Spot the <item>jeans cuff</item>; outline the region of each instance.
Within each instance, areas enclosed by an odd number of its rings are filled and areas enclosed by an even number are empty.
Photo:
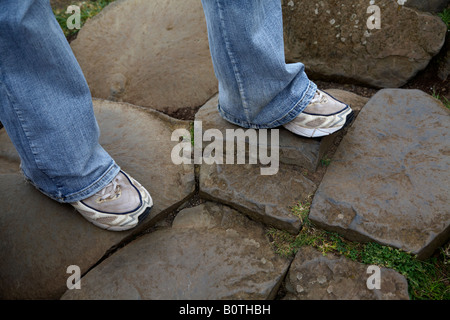
[[[305,109],[314,97],[316,93],[317,89],[317,85],[313,82],[309,80],[308,86],[303,95],[297,101],[292,107],[289,112],[282,117],[270,123],[276,126],[280,126],[292,121]]]
[[[113,163],[102,176],[90,185],[84,189],[80,191],[65,196],[62,200],[60,198],[58,201],[66,203],[71,203],[83,200],[90,197],[104,188],[115,178],[120,171],[120,167],[114,162]]]
[[[223,118],[229,122],[234,124],[245,128],[262,129],[266,129],[275,128],[283,125],[295,119],[307,106],[313,98],[317,90],[317,85],[309,79],[308,87],[300,98],[296,97],[295,98],[291,97],[284,99],[286,101],[296,101],[293,105],[288,108],[289,111],[284,113],[279,117],[270,121],[270,122],[259,124],[251,123],[236,117],[226,111],[221,107],[219,102],[218,109],[219,113]]]

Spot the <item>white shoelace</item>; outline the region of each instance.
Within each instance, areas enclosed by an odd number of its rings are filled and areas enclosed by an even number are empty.
[[[118,186],[119,187],[118,183],[118,179],[115,179],[99,192],[95,194],[98,196],[100,196],[101,197],[97,200],[100,202],[110,199],[111,200],[118,196],[117,195],[117,194],[120,190],[121,189],[117,190]]]
[[[317,90],[314,97],[313,98],[310,103],[310,104],[325,103],[327,102],[327,97],[319,90]]]

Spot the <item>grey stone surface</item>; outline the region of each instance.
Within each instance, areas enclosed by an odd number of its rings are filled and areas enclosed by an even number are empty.
[[[20,159],[17,152],[8,135],[5,128],[0,129],[0,174],[16,173],[20,173]]]
[[[131,233],[116,233],[104,231],[87,222],[69,205],[63,205],[49,199],[23,180],[22,176],[15,174],[1,174],[0,179],[0,247],[2,259],[0,259],[0,299],[57,299],[67,290],[66,279],[71,275],[66,273],[68,265],[79,265],[81,273],[85,272],[105,254],[107,250]]]
[[[308,1],[291,1],[283,0],[283,6],[286,55],[288,61],[299,61],[305,64],[308,75],[315,78],[348,80],[378,87],[400,87],[427,66],[432,57],[438,53],[444,44],[447,28],[439,17],[400,5],[394,0],[381,0],[374,2],[380,10],[380,29],[375,29],[367,26],[367,22],[372,13],[367,13],[370,2],[366,0]]]
[[[376,282],[371,276],[376,276],[373,270],[368,269],[369,266],[352,261],[342,256],[338,256],[331,254],[324,255],[311,247],[302,247],[297,253],[290,267],[286,282],[287,295],[283,299],[292,300],[409,300],[408,289],[408,284],[406,278],[394,270],[380,267],[379,288],[371,286]],[[370,287],[367,285],[368,279]]]
[[[406,0],[405,2],[404,0],[404,5],[413,8],[415,8],[422,11],[431,12],[435,12],[435,13],[443,11],[444,9],[450,5],[450,1],[448,0],[425,0],[427,1],[421,0]]]
[[[156,223],[193,193],[195,188],[194,167],[189,165],[176,166],[171,162],[170,155],[174,143],[170,139],[172,131],[176,128],[188,128],[188,123],[170,118],[158,112],[145,110],[128,104],[94,100],[94,110],[102,132],[100,142],[122,168],[142,183],[150,192],[154,201],[154,206],[150,214],[141,226],[131,231],[117,233],[102,230],[84,220],[70,205],[54,202],[26,183],[18,170],[20,160],[5,131],[0,130],[0,249],[2,256],[0,263],[0,297],[4,299],[57,299],[66,289],[66,279],[71,275],[66,273],[68,265],[78,265],[83,274],[112,247],[129,237]]]
[[[304,176],[301,170],[293,166],[281,165],[276,175],[261,175],[259,165],[228,165],[202,165],[200,171],[199,186],[201,195],[229,205],[245,213],[254,219],[292,233],[298,233],[301,227],[301,219],[291,213],[291,207],[295,205],[300,201],[306,201],[315,191],[316,185]]]
[[[195,190],[194,164],[174,165],[171,158],[173,147],[179,142],[170,140],[175,129],[189,129],[189,122],[176,120],[156,111],[128,104],[94,99],[94,110],[101,129],[101,143],[123,169],[139,180],[152,194],[155,206],[143,225],[130,232],[109,232],[87,223],[70,205],[53,202],[24,181],[19,171],[19,158],[4,129],[0,130],[0,269],[0,299],[13,299],[83,299],[274,299],[285,278],[286,299],[408,299],[406,280],[393,270],[381,269],[381,290],[369,290],[366,285],[368,267],[330,254],[325,257],[311,248],[301,248],[293,261],[275,254],[265,232],[268,225],[296,234],[301,229],[301,220],[291,213],[290,207],[315,193],[309,218],[317,227],[337,232],[352,240],[373,241],[415,253],[420,258],[426,258],[449,239],[450,221],[448,190],[450,178],[449,110],[432,97],[419,90],[380,90],[371,100],[337,90],[328,90],[333,96],[350,104],[359,114],[338,148],[319,187],[305,177],[305,169],[300,165],[281,162],[276,175],[261,175],[260,164],[209,165],[201,163],[198,173],[199,195],[217,202],[207,202],[177,212],[176,208],[190,206]],[[204,130],[211,128],[223,130],[236,128],[218,117],[215,99],[199,111]],[[66,290],[67,268],[70,264],[79,266],[83,275],[80,290]],[[173,222],[169,219],[159,222],[170,213],[175,213]],[[96,265],[106,252],[108,257]],[[293,138],[291,146],[295,149],[297,143]],[[286,148],[286,138],[279,142]]]
[[[177,215],[172,227],[156,231],[141,237],[115,253],[81,279],[81,290],[67,290],[62,299],[196,299],[266,299],[273,298],[289,266],[289,260],[276,255],[273,251],[261,225],[251,221],[232,209],[212,203],[205,203],[195,207],[183,210]]]
[[[7,150],[3,149],[5,146],[13,148],[13,146],[11,142],[10,144],[9,138],[6,133],[5,130],[0,130],[0,174],[15,174],[13,173],[19,174],[20,172],[20,161],[17,160],[16,157],[18,158],[17,153],[13,154],[12,153],[12,158],[7,155],[7,154],[3,152]],[[2,143],[6,141],[6,144]],[[13,151],[15,152],[15,148]]]
[[[172,112],[181,108],[202,106],[217,90],[217,81],[215,77],[210,56],[205,19],[200,1],[192,0],[183,1],[171,0],[118,0],[109,5],[97,16],[87,22],[80,31],[77,37],[71,44],[74,53],[84,73],[92,93],[94,97],[117,101],[122,101],[145,107],[149,107],[162,111]]]
[[[311,221],[322,228],[339,232],[351,239],[362,241],[371,240],[417,254],[419,258],[429,257],[435,249],[449,239],[450,225],[449,197],[448,193],[450,178],[450,141],[449,136],[450,128],[449,111],[437,100],[419,90],[384,89],[378,92],[365,106],[341,143],[314,197],[310,214]]]

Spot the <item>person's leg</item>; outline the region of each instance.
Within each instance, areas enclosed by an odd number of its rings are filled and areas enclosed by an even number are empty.
[[[99,144],[99,128],[95,118],[90,91],[80,68],[53,14],[48,0],[0,0],[0,119],[20,156],[22,172],[38,189],[51,198],[57,201],[71,204],[90,222],[102,228],[117,231],[128,230],[138,225],[148,214],[153,204],[150,194],[138,182],[121,170],[112,158]]]
[[[304,65],[300,63],[286,64],[285,59],[283,37],[283,25],[281,4],[279,0],[258,0],[246,1],[224,0],[202,0],[206,19],[212,59],[215,72],[219,82],[219,111],[226,120],[241,126],[249,128],[273,128],[284,124],[292,120],[305,109],[314,96],[317,88],[315,84],[309,80],[304,71]]]
[[[93,111],[90,92],[81,70],[60,28],[55,19],[48,0],[22,0],[18,1],[0,0],[0,119],[20,156],[22,171],[29,180],[46,195],[60,202],[74,202],[89,197],[109,184],[119,172],[120,168],[98,143],[99,129]]]
[[[318,89],[315,84],[308,79],[303,63],[286,64],[284,52],[282,8],[279,0],[236,1],[232,0],[202,0],[207,23],[208,34],[213,65],[219,84],[219,111],[223,118],[235,124],[249,128],[274,128],[282,125],[293,133],[307,137],[319,137],[331,134],[341,129],[353,119],[353,113],[350,107]]]

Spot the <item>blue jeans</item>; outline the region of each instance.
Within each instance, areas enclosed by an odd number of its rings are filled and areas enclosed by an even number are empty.
[[[61,30],[54,17],[48,0],[0,0],[0,119],[20,156],[22,172],[38,189],[51,198],[60,202],[73,202],[87,198],[105,187],[118,174],[120,167],[99,144],[99,128],[93,111],[90,91],[80,68]],[[283,33],[280,0],[239,1],[233,0],[203,0],[213,63],[219,83],[219,111],[226,120],[247,128],[273,128],[288,122],[296,117],[307,105],[315,93],[316,85],[307,79],[303,64],[286,64],[284,60]]]
[[[308,79],[304,71],[304,65],[300,63],[290,64],[285,64],[281,0],[202,0],[207,23],[209,41],[212,59],[216,76],[219,82],[219,111],[223,118],[237,125],[247,128],[274,128],[293,120],[298,114],[302,112],[313,97],[317,88],[315,84]]]
[[[60,202],[73,202],[87,198],[105,187],[118,173],[120,168],[98,142],[99,130],[93,111],[90,92],[82,72],[54,16],[48,0],[0,0],[0,119],[19,154],[21,159],[21,168],[25,176],[40,190],[51,198]]]

